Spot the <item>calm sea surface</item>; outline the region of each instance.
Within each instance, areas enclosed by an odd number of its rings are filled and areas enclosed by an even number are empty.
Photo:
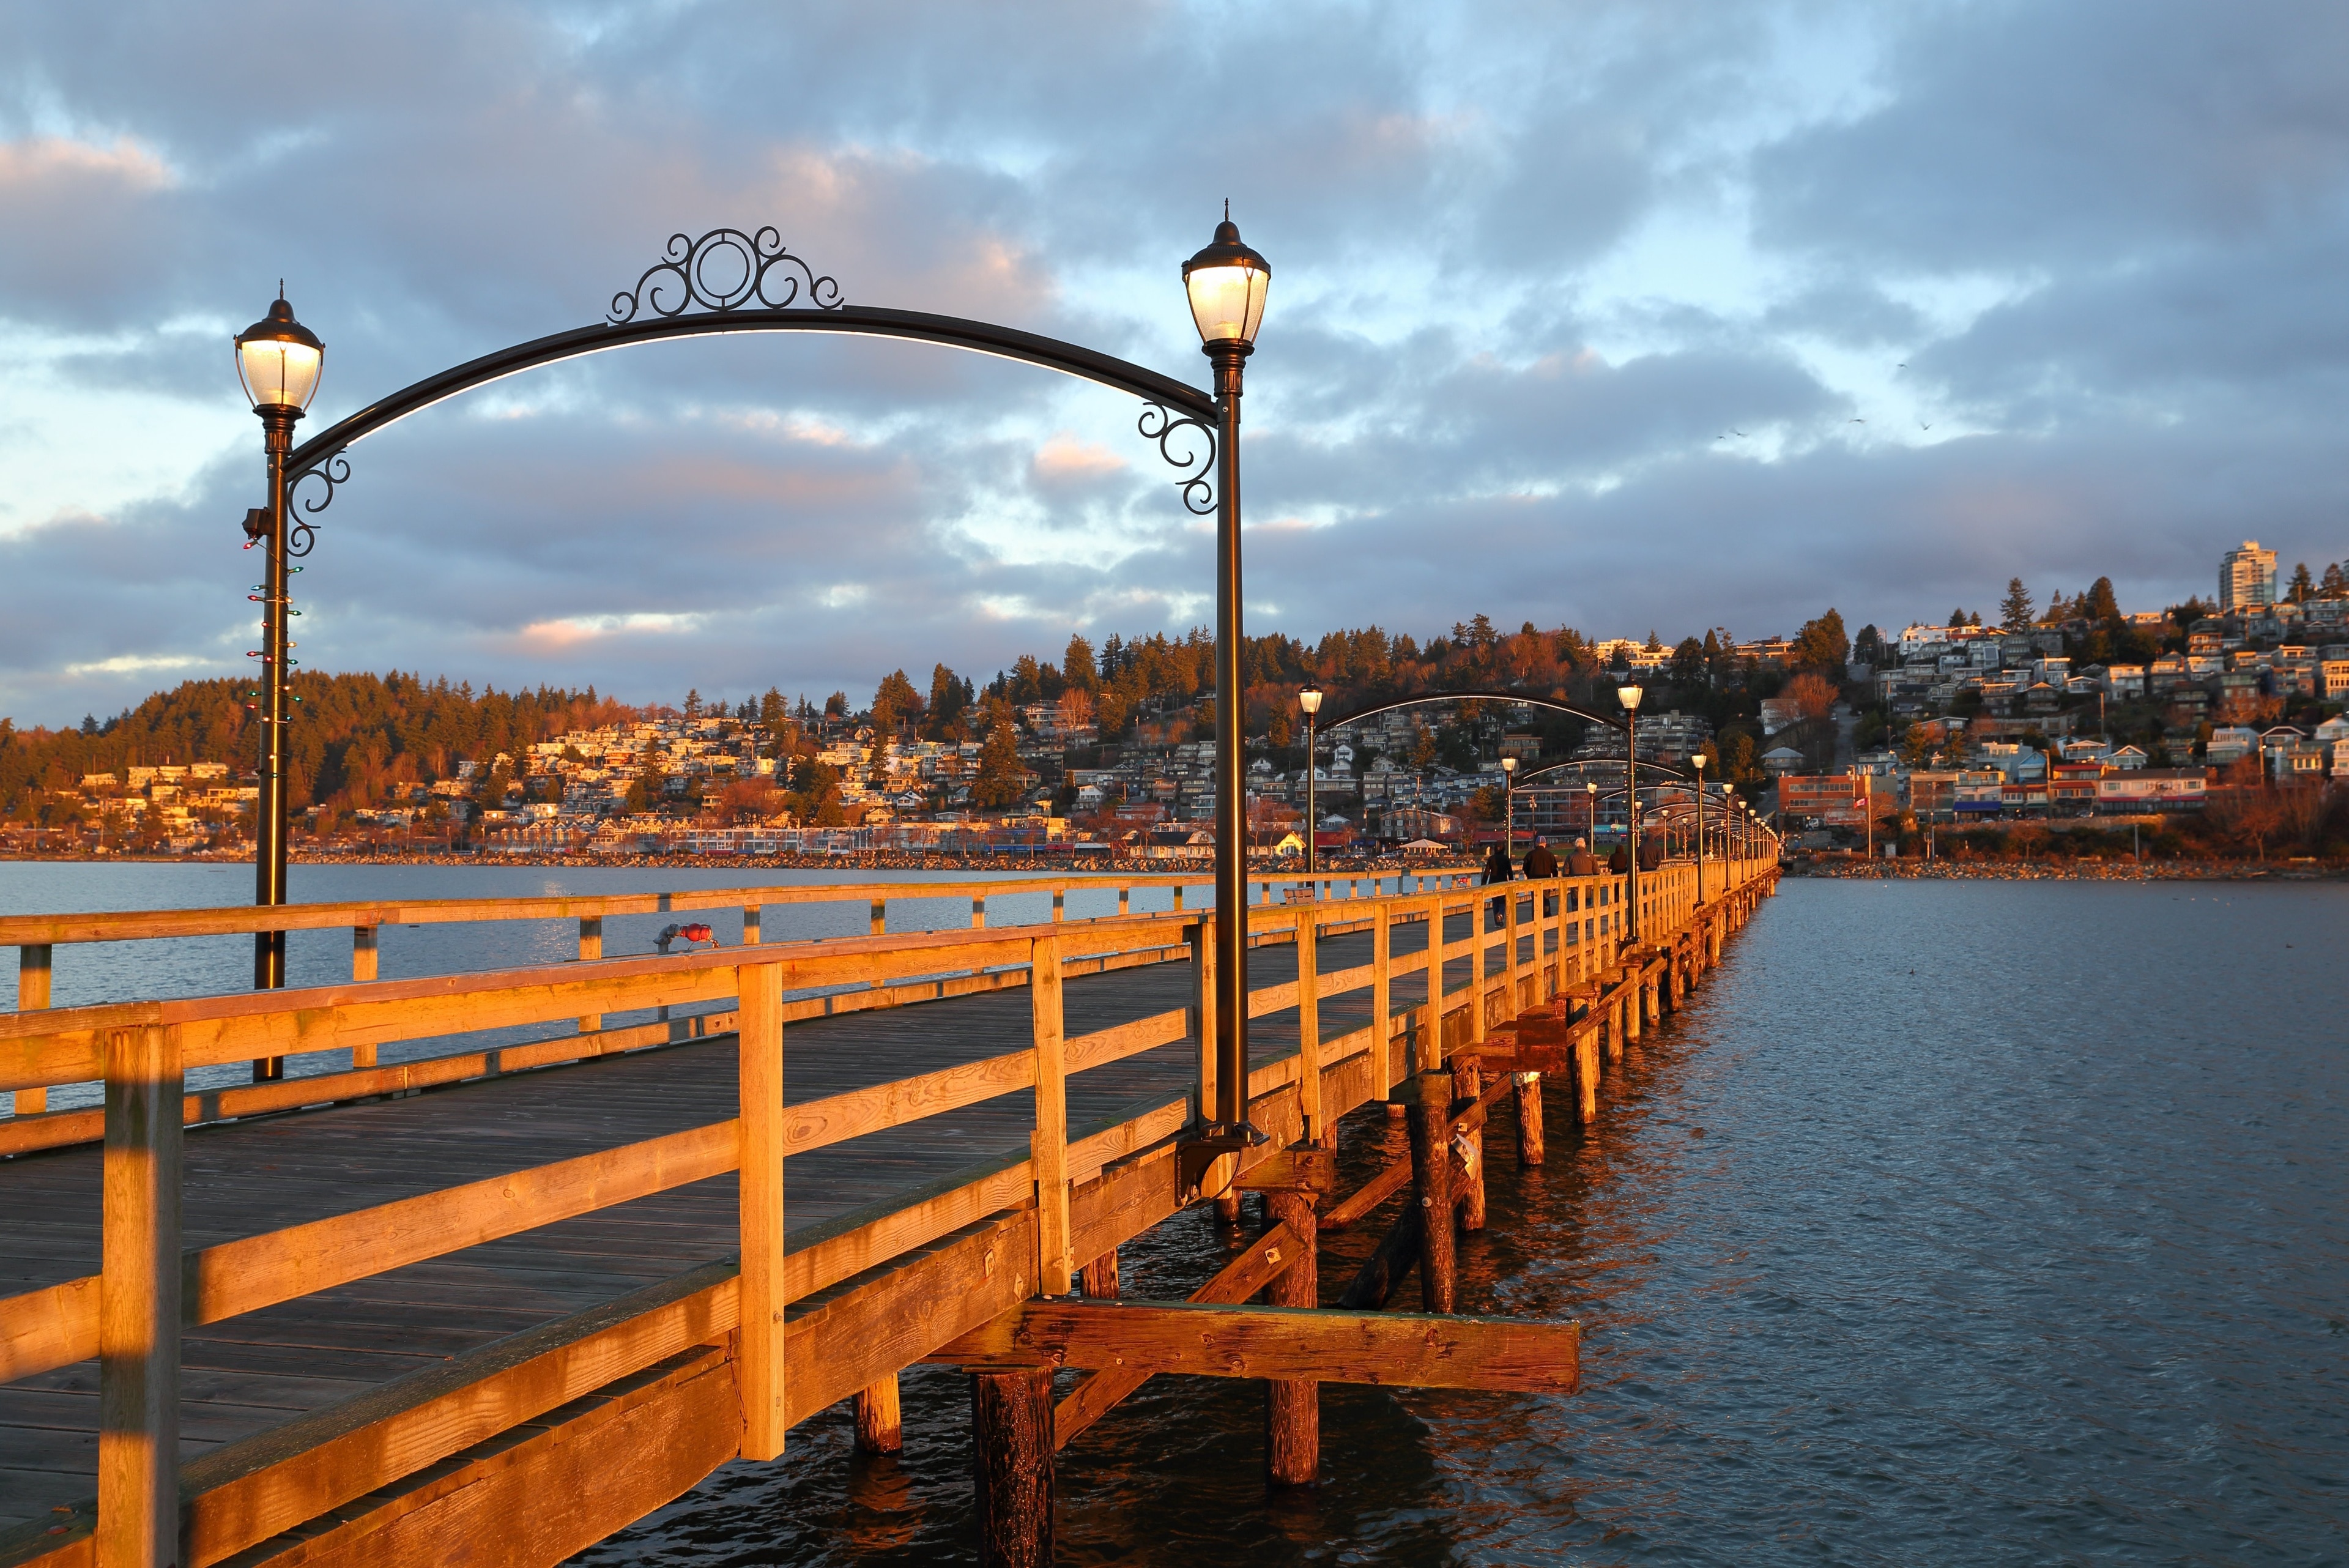
[[[1255,1385],[1162,1377],[1061,1456],[1061,1560],[1069,1563],[2341,1563],[2349,1556],[2349,898],[2329,886],[1791,883],[1766,907],[1685,1014],[1647,1041],[1585,1137],[1553,1096],[1550,1165],[1517,1172],[1504,1116],[1492,1144],[1490,1229],[1463,1242],[1463,1309],[1584,1321],[1585,1392],[1572,1399],[1326,1387],[1322,1486],[1271,1500],[1261,1483],[1260,1392]],[[906,1453],[895,1460],[854,1457],[843,1410],[802,1426],[778,1467],[731,1466],[589,1562],[936,1563],[970,1557],[967,1395],[954,1373],[917,1368],[905,1376]],[[1220,1265],[1236,1239],[1193,1215],[1125,1251],[1128,1293],[1178,1296]],[[597,873],[312,871],[302,898],[346,896],[331,879],[414,876],[435,895],[584,885]],[[133,877],[146,867],[5,867],[5,908],[59,907],[91,870]],[[1376,1235],[1326,1238],[1323,1279],[1332,1297]],[[1394,1146],[1381,1125],[1350,1130],[1346,1156],[1360,1172]],[[186,901],[234,903],[250,883],[228,874]],[[683,886],[683,873],[647,872],[632,884]],[[347,958],[319,945],[319,979]],[[28,897],[23,872],[57,878]]]

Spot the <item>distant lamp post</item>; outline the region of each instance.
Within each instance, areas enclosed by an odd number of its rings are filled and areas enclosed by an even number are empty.
[[[286,903],[287,801],[285,768],[286,679],[295,644],[290,636],[289,555],[307,554],[309,529],[302,528],[299,547],[289,550],[285,465],[295,427],[316,395],[323,366],[323,343],[297,321],[282,288],[266,315],[233,339],[240,380],[265,431],[266,505],[248,511],[243,524],[249,545],[266,548],[264,580],[253,596],[264,606],[264,649],[253,654],[263,665],[262,687],[253,705],[261,724],[260,784],[255,815],[256,907],[274,907]],[[254,988],[281,989],[285,981],[286,934],[280,930],[255,933]],[[253,1064],[256,1081],[283,1076],[283,1058],[267,1058]]]
[[[1644,692],[1640,684],[1626,684],[1619,687],[1619,699],[1627,715],[1627,828],[1630,846],[1626,888],[1628,930],[1630,940],[1636,943],[1641,934],[1639,909],[1638,877],[1640,850],[1639,796],[1636,780],[1636,718]]]
[[[1247,1125],[1247,839],[1243,728],[1246,702],[1240,660],[1243,631],[1238,444],[1244,363],[1250,355],[1265,308],[1270,269],[1265,258],[1243,243],[1226,204],[1211,243],[1183,264],[1182,276],[1194,320],[1212,366],[1218,409],[1216,656],[1216,1032],[1217,1067],[1214,1106],[1202,1108],[1211,1123],[1202,1130],[1201,1151],[1261,1141]]]
[[[1306,762],[1307,809],[1306,868],[1309,878],[1317,872],[1318,816],[1316,787],[1317,758],[1316,719],[1324,693],[1317,687],[1309,685],[1299,690],[1298,701],[1307,721],[1308,737]]]
[[[1701,906],[1705,900],[1705,836],[1703,812],[1704,795],[1703,770],[1708,760],[1701,752],[1691,756],[1690,764],[1696,774],[1696,819],[1697,901]]]
[[[1587,780],[1585,784],[1587,832],[1591,851],[1595,856],[1598,841],[1597,797],[1599,786],[1595,781]]]
[[[1505,805],[1505,854],[1514,857],[1514,774],[1518,765],[1517,757],[1505,755],[1499,761],[1504,775]]]

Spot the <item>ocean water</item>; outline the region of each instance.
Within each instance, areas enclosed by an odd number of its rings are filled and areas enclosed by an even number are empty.
[[[1506,1116],[1490,1142],[1490,1227],[1464,1241],[1462,1309],[1584,1323],[1585,1387],[1572,1398],[1325,1386],[1321,1484],[1277,1497],[1263,1486],[1260,1386],[1162,1377],[1070,1446],[1060,1462],[1060,1561],[1069,1563],[2343,1563],[2349,1552],[2349,900],[2331,887],[1791,882],[1765,907],[1687,1011],[1641,1044],[1585,1135],[1553,1095],[1548,1165],[1519,1172]],[[967,1386],[951,1368],[916,1368],[904,1379],[907,1449],[896,1459],[855,1456],[844,1407],[800,1428],[776,1466],[737,1465],[583,1560],[596,1563],[939,1563],[972,1559]],[[1238,1238],[1194,1212],[1125,1251],[1127,1294],[1178,1297],[1220,1265]],[[1324,1299],[1333,1299],[1381,1227],[1324,1239]],[[1400,1146],[1381,1120],[1357,1117],[1343,1151],[1356,1176]]]
[[[835,872],[750,867],[715,869],[409,866],[294,865],[288,888],[293,902],[530,897],[822,884],[847,879],[862,884],[1033,879],[1036,873]],[[251,865],[153,862],[0,862],[0,914],[109,911],[249,906],[254,892]],[[52,1006],[64,1007],[136,999],[219,994],[250,989],[254,942],[249,935],[59,946],[53,950]],[[567,919],[388,926],[378,929],[378,979],[390,980],[563,961],[577,956],[577,923]],[[653,952],[656,934],[671,923],[705,920],[724,946],[740,943],[742,921],[739,907],[615,917],[605,919],[603,952],[610,958]],[[869,905],[859,902],[772,906],[761,911],[761,935],[768,941],[862,935],[869,931]],[[287,976],[291,987],[336,984],[350,979],[352,938],[347,928],[288,933]],[[966,929],[971,915],[968,898],[909,896],[890,901],[887,928],[892,931]],[[544,1036],[543,1025],[398,1043],[381,1048],[387,1064],[462,1049],[484,1049]],[[1050,919],[1050,893],[1038,891],[988,900],[991,925]],[[1115,915],[1115,884],[1071,891],[1064,901],[1064,919]],[[347,1069],[347,1051],[292,1057],[286,1072],[297,1077]],[[199,1090],[249,1080],[249,1068],[232,1066],[194,1070],[188,1079]],[[98,1104],[102,1096],[96,1085],[56,1089],[49,1103],[59,1110]],[[1171,909],[1171,888],[1135,888],[1129,907],[1137,913]],[[14,967],[0,981],[0,1012],[15,1010]],[[1213,905],[1211,884],[1185,888],[1186,906]],[[611,1028],[646,1022],[651,1013],[613,1013],[605,1019]]]
[[[1320,1484],[1277,1496],[1262,1484],[1261,1387],[1221,1379],[1159,1378],[1071,1445],[1060,1461],[1060,1560],[1068,1563],[2342,1563],[2349,1553],[2349,898],[2331,885],[1793,882],[1765,905],[1684,1012],[1640,1043],[1586,1132],[1553,1094],[1548,1165],[1520,1172],[1505,1114],[1489,1142],[1490,1227],[1463,1241],[1462,1310],[1583,1322],[1584,1389],[1571,1398],[1326,1386]],[[968,1388],[951,1368],[906,1374],[905,1454],[855,1456],[844,1407],[802,1425],[777,1465],[735,1465],[582,1559],[591,1563],[926,1563],[972,1561]],[[251,889],[243,867],[0,866],[0,907],[12,910],[238,903]],[[692,885],[679,871],[295,867],[297,898],[430,897]],[[247,943],[151,944],[135,971],[84,949],[59,952],[58,1002],[240,988],[250,971]],[[575,931],[556,924],[386,931],[385,976],[567,957]],[[1128,1294],[1180,1297],[1222,1264],[1240,1238],[1194,1211],[1125,1249]],[[1344,1131],[1343,1160],[1356,1180],[1401,1147],[1382,1119],[1359,1116]],[[1323,1241],[1324,1299],[1332,1299],[1383,1229],[1380,1221]],[[347,975],[347,936],[295,934],[296,983]],[[804,913],[772,935],[849,934],[864,928],[857,907]],[[662,918],[607,924],[607,951],[640,950]],[[937,925],[967,921],[968,905],[936,899]]]

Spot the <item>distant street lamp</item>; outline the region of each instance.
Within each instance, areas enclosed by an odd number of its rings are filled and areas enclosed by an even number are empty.
[[[250,655],[263,663],[263,684],[254,704],[262,730],[255,823],[256,907],[276,907],[286,903],[287,810],[285,730],[287,719],[286,671],[293,662],[288,621],[293,615],[288,589],[289,556],[307,553],[311,530],[301,527],[298,547],[289,549],[285,467],[293,430],[316,395],[323,365],[323,344],[296,320],[281,286],[280,295],[265,316],[234,338],[237,370],[244,390],[264,429],[266,505],[247,511],[243,525],[249,547],[258,544],[266,549],[264,579],[252,597],[263,605],[264,649]],[[256,989],[279,989],[285,983],[286,933],[278,930],[255,933],[254,983]],[[283,1077],[283,1057],[254,1061],[256,1081]]]
[[[1619,700],[1627,715],[1627,813],[1630,846],[1627,878],[1628,928],[1630,939],[1636,943],[1640,935],[1639,916],[1638,880],[1640,848],[1639,803],[1636,778],[1636,717],[1643,694],[1643,688],[1636,683],[1619,687]]]
[[[1514,857],[1514,774],[1518,765],[1518,758],[1506,755],[1499,760],[1501,768],[1504,773],[1505,805],[1505,834],[1504,844],[1505,855]]]
[[[1244,244],[1226,211],[1210,243],[1184,264],[1182,273],[1190,308],[1214,373],[1218,420],[1216,582],[1216,989],[1217,1069],[1211,1126],[1202,1129],[1204,1145],[1257,1141],[1247,1126],[1247,854],[1243,726],[1246,694],[1241,670],[1242,592],[1238,444],[1243,375],[1265,308],[1270,268],[1265,258]]]
[[[1587,833],[1591,851],[1595,856],[1598,838],[1597,806],[1598,784],[1594,781],[1587,780],[1585,784]]]
[[[1316,717],[1324,695],[1318,687],[1309,685],[1299,690],[1299,703],[1306,716],[1308,730],[1306,769],[1308,826],[1306,867],[1309,878],[1315,874],[1317,867],[1318,815],[1316,803]]]
[[[1705,838],[1703,812],[1704,792],[1703,770],[1708,760],[1702,753],[1697,753],[1690,758],[1690,766],[1696,771],[1696,819],[1697,901],[1701,906],[1705,900]]]

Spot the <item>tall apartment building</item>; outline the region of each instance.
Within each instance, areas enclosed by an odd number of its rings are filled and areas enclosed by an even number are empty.
[[[2220,607],[2222,613],[2269,606],[2275,602],[2276,555],[2272,550],[2262,549],[2255,540],[2249,540],[2223,555],[2219,578]]]

